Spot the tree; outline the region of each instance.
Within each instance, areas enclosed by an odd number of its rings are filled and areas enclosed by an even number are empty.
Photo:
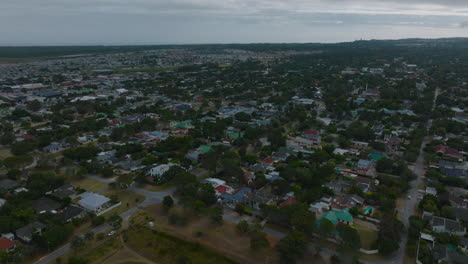
[[[210,208],[209,213],[210,218],[213,223],[218,224],[222,224],[223,220],[223,208],[219,206],[214,206],[216,207]]]
[[[41,246],[44,248],[50,248],[50,249],[54,248],[58,246],[67,240],[71,234],[72,230],[68,225],[57,225],[53,224],[55,225],[50,226],[47,231],[44,232],[42,236],[44,240]]]
[[[343,244],[349,246],[354,249],[358,249],[360,247],[361,243],[359,234],[356,229],[353,228],[345,224],[338,224],[336,228],[342,240]]]
[[[173,198],[169,195],[168,195],[163,198],[163,207],[166,212],[170,210],[169,209],[173,207],[174,202]]]
[[[313,224],[315,221],[315,215],[311,212],[308,210],[299,210],[295,212],[294,212],[291,218],[291,223],[294,229],[300,231],[305,234],[307,235],[311,235],[313,230]]]
[[[267,247],[269,246],[269,242],[267,238],[267,234],[264,232],[258,231],[251,233],[250,243],[250,247],[252,250],[256,250]]]
[[[96,216],[98,217],[94,217],[91,222],[93,226],[97,226],[101,225],[105,223],[105,218],[102,216]]]
[[[326,237],[330,236],[333,232],[335,228],[334,227],[333,223],[327,219],[323,218],[322,218],[319,223],[319,231],[321,234],[322,235]]]
[[[284,238],[280,240],[277,247],[280,257],[281,263],[285,263],[292,264],[296,263],[296,260],[302,257],[307,247],[307,236],[303,233],[299,231],[294,230],[287,234]]]
[[[68,264],[88,264],[89,262],[88,260],[82,257],[77,256],[73,256],[68,260]]]
[[[120,228],[122,223],[122,218],[117,214],[115,213],[111,215],[107,221],[114,229],[118,229]]]
[[[246,234],[250,232],[250,227],[249,223],[245,220],[241,220],[236,226],[236,229],[242,234]]]
[[[84,237],[85,239],[89,241],[89,240],[93,240],[95,235],[94,232],[90,231],[86,233]]]
[[[38,100],[34,100],[29,102],[28,102],[26,106],[28,110],[33,111],[31,112],[36,112],[40,110],[41,106],[41,104]]]
[[[384,215],[381,219],[379,226],[378,242],[378,246],[379,252],[383,255],[388,255],[398,250],[401,239],[401,231],[403,228],[403,224],[392,216]]]
[[[83,238],[79,237],[75,237],[71,242],[70,247],[71,245],[71,248],[77,251],[78,250],[84,246],[85,244],[85,242]]]

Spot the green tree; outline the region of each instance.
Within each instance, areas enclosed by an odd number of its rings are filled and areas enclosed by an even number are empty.
[[[361,244],[360,238],[359,234],[356,229],[344,224],[338,224],[336,228],[343,243],[344,244],[354,249],[359,249]]]
[[[168,195],[163,198],[163,207],[166,212],[169,211],[170,207],[171,209],[174,204],[174,201],[172,197],[169,195]]]
[[[278,251],[280,255],[280,259],[281,263],[285,263],[292,264],[296,263],[297,260],[302,257],[307,247],[307,236],[303,233],[299,231],[294,230],[287,234],[284,238],[280,240],[277,246]]]

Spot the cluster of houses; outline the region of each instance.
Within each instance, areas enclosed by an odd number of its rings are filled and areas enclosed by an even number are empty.
[[[40,198],[30,201],[31,207],[37,216],[47,213],[53,214],[57,218],[65,222],[70,222],[78,218],[82,218],[91,213],[96,215],[100,215],[121,204],[116,203],[109,198],[100,194],[89,192],[83,192],[77,189],[72,184],[66,184],[62,186],[46,193]],[[9,252],[14,250],[19,242],[26,244],[30,244],[33,240],[34,235],[41,235],[43,231],[47,229],[47,225],[39,221],[35,220],[20,228],[16,229],[14,233],[6,233],[0,234],[0,251],[4,251]],[[0,180],[0,192],[5,197],[11,196],[21,188],[17,182],[9,179]],[[6,200],[0,198],[0,208],[5,204]],[[77,201],[70,203],[64,201]]]

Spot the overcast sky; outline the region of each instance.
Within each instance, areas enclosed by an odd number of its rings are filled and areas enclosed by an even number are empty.
[[[108,44],[177,44],[200,43],[246,43],[269,42],[332,42],[351,41],[359,39],[390,39],[414,37],[428,38],[451,37],[468,37],[468,0],[0,0],[0,45],[69,45]]]

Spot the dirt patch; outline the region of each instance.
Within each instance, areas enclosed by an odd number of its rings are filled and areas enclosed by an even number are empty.
[[[254,251],[250,249],[250,241],[249,237],[240,235],[233,224],[226,222],[221,225],[212,224],[210,220],[206,218],[193,215],[179,207],[171,209],[171,212],[177,212],[181,214],[188,214],[188,224],[184,226],[170,225],[168,219],[168,214],[163,211],[160,205],[153,205],[136,214],[132,221],[135,224],[147,225],[149,221],[153,221],[155,230],[164,232],[175,236],[187,241],[196,242],[208,247],[212,248],[236,260],[240,263],[278,263],[278,256],[273,246],[278,241],[270,237],[271,247]]]

